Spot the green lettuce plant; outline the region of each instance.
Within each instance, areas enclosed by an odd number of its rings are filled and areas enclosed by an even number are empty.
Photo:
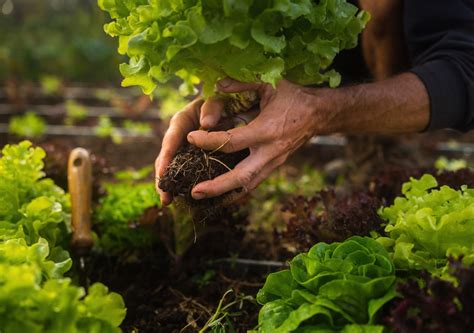
[[[177,76],[183,80],[188,91],[192,92],[198,83],[203,82],[205,96],[213,95],[216,81],[227,76],[245,82],[266,82],[274,85],[284,77],[301,84],[317,84],[328,82],[332,88],[340,84],[340,75],[330,67],[334,58],[341,50],[356,47],[358,35],[369,19],[369,15],[343,0],[259,0],[98,0],[99,7],[110,14],[113,21],[105,26],[105,31],[110,35],[119,38],[119,53],[129,55],[129,63],[120,65],[124,86],[140,85],[145,93],[151,94],[158,84],[167,82]]]
[[[150,135],[154,132],[150,124],[146,122],[142,122],[129,120],[125,120],[123,123],[123,128],[129,133],[135,135],[142,135],[147,136],[145,135]]]
[[[462,255],[464,263],[470,265],[474,264],[474,189],[469,189],[465,186],[457,191],[447,186],[442,186],[437,190],[438,184],[435,178],[431,175],[426,174],[419,179],[412,179],[403,185],[402,191],[403,197],[396,198],[393,205],[380,210],[379,215],[388,221],[385,230],[390,237],[382,237],[377,240],[391,251],[396,268],[405,269],[425,269],[438,275],[444,272],[448,256],[458,257]]]
[[[71,279],[61,277],[71,266],[71,259],[56,263],[48,259],[49,255],[48,241],[42,239],[29,247],[24,239],[19,238],[0,243],[0,331],[6,333],[44,333],[68,333],[91,332],[116,333],[120,332],[119,326],[125,316],[125,308],[122,298],[117,294],[108,292],[106,287],[98,283],[91,286],[86,297],[84,288],[71,285]]]
[[[94,131],[97,136],[102,138],[106,138],[110,137],[115,144],[121,144],[123,140],[122,133],[119,129],[120,128],[115,127],[110,117],[105,115],[101,115],[99,118],[98,123],[94,128]]]
[[[136,249],[150,246],[157,240],[157,236],[148,229],[140,228],[139,219],[146,209],[153,207],[161,207],[160,199],[155,189],[153,182],[147,182],[142,179],[150,175],[151,168],[145,168],[141,170],[117,173],[116,178],[119,179],[115,182],[105,184],[106,195],[99,200],[99,204],[96,208],[94,214],[94,223],[99,234],[98,245],[101,249],[109,253],[118,253],[124,250],[131,249]]]
[[[66,116],[65,120],[65,124],[71,126],[86,119],[88,115],[88,110],[85,106],[80,104],[73,100],[67,100],[65,104]]]
[[[36,243],[40,237],[46,239],[49,243],[50,248],[54,249],[58,245],[66,245],[69,239],[70,227],[70,207],[69,196],[50,179],[46,178],[43,171],[45,152],[40,148],[33,148],[31,142],[24,141],[17,145],[7,145],[3,148],[0,160],[0,214],[0,241],[20,237],[25,239],[28,244]]]
[[[381,333],[384,327],[375,324],[378,311],[389,301],[397,295],[394,290],[395,278],[395,269],[387,251],[372,238],[355,236],[341,243],[318,243],[307,252],[297,255],[290,263],[290,269],[270,274],[257,296],[257,301],[264,305],[260,311],[258,331],[263,333],[270,332],[342,332]]]
[[[120,332],[119,326],[125,315],[125,308],[122,298],[117,294],[108,292],[107,288],[100,284],[93,284],[86,295],[84,288],[72,286],[70,278],[64,278],[64,274],[71,268],[72,262],[67,249],[70,236],[70,209],[69,196],[50,179],[46,178],[43,171],[45,152],[40,148],[33,148],[30,142],[25,141],[15,145],[8,145],[3,148],[0,162],[0,332],[5,333],[41,332],[54,333],[87,333],[94,332],[115,333]]]
[[[34,112],[29,111],[25,115],[12,117],[9,122],[9,133],[24,138],[37,138],[43,136],[47,128],[47,124],[45,120]]]

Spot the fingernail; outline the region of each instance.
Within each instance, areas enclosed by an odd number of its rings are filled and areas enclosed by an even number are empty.
[[[224,78],[226,79],[221,80],[217,83],[219,87],[223,88],[227,88],[232,84],[233,80],[229,78]]]
[[[200,200],[205,198],[206,197],[204,193],[200,192],[194,192],[193,191],[192,196],[195,200]]]
[[[188,142],[193,145],[195,145],[195,141],[192,135],[189,134],[187,137]]]
[[[204,116],[201,122],[201,126],[205,128],[209,128],[215,126],[216,120],[215,122],[215,117],[211,115]]]

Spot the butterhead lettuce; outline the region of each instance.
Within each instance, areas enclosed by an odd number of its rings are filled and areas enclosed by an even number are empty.
[[[374,324],[377,313],[387,302],[396,296],[394,289],[395,279],[395,270],[387,252],[381,245],[371,238],[357,236],[340,243],[319,243],[312,247],[309,252],[297,255],[290,263],[290,269],[270,274],[257,296],[257,301],[263,305],[259,315],[259,332],[362,332],[383,332],[383,327]]]

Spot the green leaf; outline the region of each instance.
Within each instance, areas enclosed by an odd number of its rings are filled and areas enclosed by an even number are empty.
[[[166,83],[185,71],[194,80],[185,80],[187,91],[194,92],[189,87],[202,82],[205,97],[213,95],[216,81],[227,76],[243,82],[266,82],[275,86],[283,77],[300,84],[320,84],[328,82],[331,87],[339,86],[341,80],[340,75],[333,70],[327,70],[340,50],[355,47],[359,36],[370,16],[344,0],[323,0],[319,1],[299,0],[254,1],[248,0],[177,1],[141,0],[99,0],[99,6],[110,14],[113,21],[105,26],[105,31],[110,35],[119,39],[119,53],[126,54],[131,58],[129,66],[133,68],[142,60],[145,64],[146,69],[132,70],[122,65],[121,72],[124,77],[124,85],[140,85],[145,93],[151,94],[158,83]]]
[[[272,10],[267,10],[259,16],[254,22],[252,26],[251,33],[252,37],[259,43],[263,45],[266,52],[272,52],[277,54],[281,52],[286,46],[286,40],[285,36],[280,36],[274,35],[279,31],[273,28],[277,27],[283,23],[280,23],[274,26],[273,22],[281,22],[283,19],[281,12]],[[269,28],[273,30],[268,31]]]
[[[43,159],[46,153],[40,148],[32,148],[31,142],[25,141],[17,145],[8,145],[3,148],[0,160],[0,238],[0,332],[18,333],[22,332],[35,333],[49,332],[74,333],[82,332],[119,333],[119,326],[124,317],[125,311],[123,301],[117,294],[109,293],[104,286],[91,287],[90,295],[83,300],[85,293],[81,287],[72,286],[70,279],[64,277],[71,267],[72,263],[69,253],[65,249],[69,244],[69,236],[71,231],[69,211],[70,207],[69,198],[51,179],[43,178]]]
[[[148,176],[150,169],[147,168],[136,172],[130,171],[126,173],[122,172],[117,175],[119,181],[105,184],[106,195],[100,199],[99,203],[94,212],[94,221],[98,233],[100,237],[96,246],[109,253],[117,253],[134,248],[142,248],[151,247],[157,240],[157,235],[151,232],[148,229],[139,227],[139,219],[146,210],[153,207],[161,207],[160,199],[156,192],[153,182],[142,182],[141,177]]]
[[[28,112],[23,116],[15,116],[10,119],[8,132],[20,137],[27,138],[38,138],[44,135],[47,127],[46,121],[33,112]]]
[[[299,254],[290,263],[290,269],[269,275],[265,284],[258,294],[257,299],[263,305],[259,317],[259,332],[337,332],[343,331],[352,332],[380,332],[380,327],[372,326],[380,309],[396,296],[394,288],[396,278],[394,267],[385,248],[371,237],[352,237],[344,242],[331,244],[319,243],[312,247],[308,253]]]
[[[88,289],[88,295],[84,298],[83,303],[87,308],[88,316],[110,323],[113,326],[118,327],[124,319],[126,314],[125,305],[121,296],[115,293],[110,293],[107,287],[100,283],[95,283]]]
[[[385,229],[391,240],[382,237],[380,241],[390,251],[397,268],[404,269],[425,269],[434,274],[441,275],[446,271],[447,256],[453,255],[457,257],[464,256],[468,262],[474,253],[474,196],[472,191],[464,187],[457,191],[446,186],[436,189],[438,183],[432,175],[425,175],[418,179],[412,179],[403,185],[403,197],[396,198],[393,205],[380,210],[379,215],[389,222]]]

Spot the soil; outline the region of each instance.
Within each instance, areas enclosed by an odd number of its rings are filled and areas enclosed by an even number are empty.
[[[224,302],[226,304],[246,294],[247,299],[229,309],[233,316],[228,318],[236,332],[244,332],[256,326],[259,307],[253,299],[270,271],[266,266],[255,269],[245,266],[235,266],[231,264],[219,263],[219,258],[226,258],[237,252],[241,256],[258,258],[257,249],[242,241],[243,233],[231,228],[222,228],[216,232],[210,233],[200,238],[191,250],[179,261],[172,260],[164,248],[159,246],[138,252],[131,252],[118,257],[110,257],[96,253],[87,259],[87,275],[90,283],[99,281],[105,284],[112,290],[122,295],[128,308],[127,316],[122,325],[123,332],[197,332],[214,313],[220,300],[229,289],[234,292],[227,296]]]
[[[196,184],[213,179],[231,170],[241,161],[249,155],[249,151],[245,150],[238,152],[229,154],[223,153],[217,150],[209,152],[192,145],[187,144],[179,150],[159,182],[159,187],[164,191],[170,193],[176,197],[183,197],[185,202],[191,207],[201,210],[203,209],[211,211],[218,210],[224,199],[229,193],[213,198],[201,200],[194,200],[191,195],[191,191]]]

